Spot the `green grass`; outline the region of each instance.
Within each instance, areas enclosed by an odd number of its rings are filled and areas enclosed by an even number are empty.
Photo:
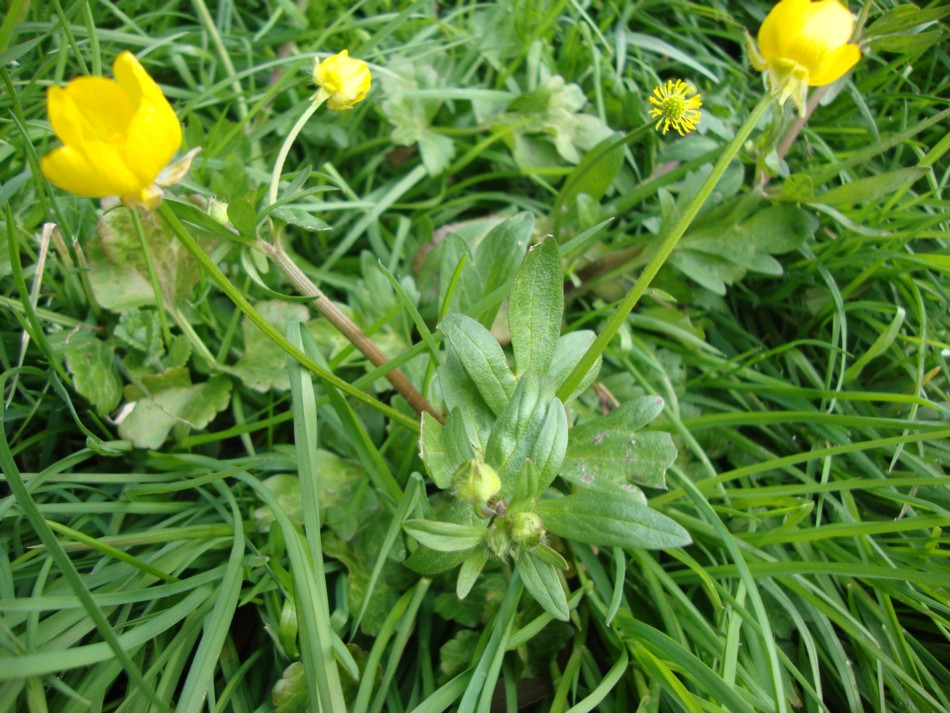
[[[446,353],[438,319],[461,305],[471,315],[492,314],[510,291],[507,283],[472,291],[471,265],[424,260],[450,231],[474,241],[490,223],[525,210],[535,216],[534,238],[555,232],[566,264],[564,332],[602,327],[764,89],[742,58],[742,30],[756,31],[769,3],[601,2],[430,3],[132,2],[12,2],[0,28],[0,314],[3,436],[0,448],[0,711],[318,711],[515,711],[938,711],[950,709],[950,487],[950,273],[948,57],[939,2],[921,3],[920,22],[891,22],[847,80],[829,90],[785,154],[774,152],[794,120],[789,108],[771,114],[752,134],[698,218],[606,350],[597,382],[569,408],[574,423],[647,393],[662,396],[667,406],[650,428],[670,432],[679,452],[663,490],[646,489],[651,505],[689,530],[693,545],[658,552],[552,541],[568,562],[570,622],[557,621],[524,592],[509,563],[490,562],[466,600],[456,599],[454,571],[423,578],[401,564],[416,545],[400,528],[405,519],[430,517],[446,505],[418,458],[418,418],[383,377],[397,367],[437,408],[442,403],[436,366]],[[45,89],[87,72],[106,75],[120,50],[132,50],[161,85],[185,127],[185,148],[203,147],[188,176],[166,202],[237,290],[285,337],[297,361],[252,326],[206,269],[148,220],[142,236],[157,246],[156,277],[165,287],[169,340],[158,318],[144,260],[107,237],[122,219],[58,189],[41,177],[38,158],[58,145],[46,118]],[[285,229],[284,243],[297,263],[392,359],[376,368],[294,295],[293,287],[260,255],[185,203],[190,195],[259,209],[281,144],[312,96],[311,58],[344,49],[372,64],[374,87],[367,100],[346,113],[318,111],[291,150],[280,192],[333,230]],[[647,120],[647,97],[658,82],[679,76],[696,85],[705,105],[699,136],[633,134],[591,169],[582,159],[608,130],[633,133]],[[531,114],[551,75],[578,86],[586,135],[574,113]],[[867,6],[863,24],[903,17],[890,0]],[[145,297],[128,305],[133,277]]]

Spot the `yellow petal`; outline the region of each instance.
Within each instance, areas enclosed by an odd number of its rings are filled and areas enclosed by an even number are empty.
[[[125,157],[128,165],[141,179],[143,183],[151,184],[179,149],[182,139],[182,131],[179,121],[167,102],[163,99],[163,105],[145,99],[134,116],[128,132],[125,148]]]
[[[801,28],[801,34],[808,36],[813,43],[821,46],[827,50],[833,50],[845,44],[850,40],[854,27],[854,22],[850,11],[836,0],[824,0],[810,3]]]
[[[769,13],[761,25],[758,36],[759,51],[766,60],[785,56],[789,37],[797,33],[803,22],[811,0],[781,0]]]
[[[160,88],[133,54],[128,51],[123,51],[114,59],[113,70],[117,82],[127,96],[134,110],[138,108],[143,99],[155,102],[161,101],[168,104]]]
[[[83,134],[82,127],[82,117],[74,103],[63,88],[53,86],[48,89],[47,96],[47,108],[49,119],[55,134],[63,143],[78,143],[82,141]]]
[[[861,53],[857,45],[847,44],[832,52],[825,54],[817,69],[809,75],[809,86],[820,86],[832,83],[849,71],[860,59]]]
[[[71,145],[61,147],[41,158],[41,170],[46,177],[57,186],[82,197],[123,196],[140,192],[144,187],[136,175],[129,170],[122,155],[121,148],[111,144],[100,142],[86,143],[81,150]]]
[[[114,81],[101,77],[80,77],[69,82],[61,95],[57,92],[52,95],[53,107],[48,97],[48,107],[51,111],[50,120],[57,135],[66,143],[77,141],[122,141],[132,117],[132,108],[126,95]],[[51,113],[59,109],[66,109],[64,116]],[[60,134],[61,130],[69,134],[69,138]],[[62,104],[58,103],[59,98],[65,99]],[[78,129],[79,137],[74,134]]]
[[[131,53],[124,51],[116,59],[113,66],[118,84],[126,94],[135,111],[128,128],[125,145],[125,159],[129,167],[140,179],[143,185],[150,186],[160,172],[170,161],[181,145],[182,133],[180,122],[160,88]]]

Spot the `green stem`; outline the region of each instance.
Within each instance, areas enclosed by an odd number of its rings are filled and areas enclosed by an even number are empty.
[[[275,241],[275,246],[262,241],[261,247],[293,285],[297,292],[313,298],[311,304],[326,317],[337,330],[342,334],[376,366],[380,368],[389,362],[387,355],[308,278],[294,261],[283,249],[279,241]],[[419,414],[427,412],[441,422],[442,418],[401,371],[397,368],[386,373],[386,377],[396,389]]]
[[[721,178],[728,166],[735,157],[772,102],[773,96],[765,93],[724,151],[711,172],[670,231],[662,241],[654,255],[591,346],[559,389],[557,396],[563,400],[570,396],[599,358],[661,269]]]
[[[283,248],[278,233],[275,229],[273,244],[261,240],[261,247],[300,293],[314,298],[311,304],[319,311],[355,346],[377,366],[384,366],[389,360],[379,347],[322,292],[304,273]],[[278,154],[271,177],[266,205],[271,206],[277,201],[278,188],[283,168],[291,147],[302,128],[329,96],[325,89],[320,88],[309,106],[297,121],[285,139]],[[436,411],[400,371],[396,368],[385,376],[419,414],[426,412],[441,420]]]
[[[284,351],[295,359],[304,367],[322,379],[335,386],[343,392],[381,412],[394,421],[418,433],[419,424],[414,420],[356,388],[320,366],[315,361],[289,342],[284,335],[263,318],[191,236],[167,203],[162,203],[157,210],[182,244],[193,256],[207,274],[215,283],[247,317],[251,322]]]
[[[328,94],[321,88],[311,102],[309,106],[297,121],[285,139],[280,149],[272,172],[267,201],[267,206],[273,205],[277,199],[279,181],[290,149],[303,127],[327,98]]]
[[[129,212],[132,218],[133,226],[143,254],[149,279],[154,293],[160,324],[166,349],[171,347],[172,338],[167,319],[161,285],[157,275],[149,246],[147,242],[138,208],[134,207],[128,207]]]

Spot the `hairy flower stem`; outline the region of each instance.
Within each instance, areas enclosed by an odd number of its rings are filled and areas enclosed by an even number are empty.
[[[711,172],[669,232],[663,239],[652,258],[590,347],[558,390],[557,396],[564,401],[574,391],[603,352],[648,288],[675,248],[718,183],[725,171],[774,99],[770,94],[764,94],[745,122],[738,130],[734,138],[723,151]]]
[[[355,346],[376,366],[382,366],[389,362],[387,355],[310,280],[282,247],[279,234],[275,232],[275,236],[272,243],[260,239],[259,245],[300,294],[313,298],[312,305],[319,311]],[[281,147],[272,174],[266,205],[271,206],[277,201],[278,187],[284,164],[294,141],[306,123],[327,98],[327,91],[320,89],[314,99],[292,128]],[[394,369],[385,376],[419,415],[426,412],[441,421],[441,417],[399,369]]]
[[[376,366],[383,366],[390,360],[383,351],[317,287],[302,271],[278,243],[274,245],[261,241],[264,251],[292,284],[298,293],[313,298],[311,304],[319,311],[355,346]],[[400,370],[394,369],[385,376],[393,386],[420,415],[426,412],[441,421],[441,417]]]
[[[360,390],[334,374],[323,368],[310,357],[288,341],[286,337],[265,319],[201,248],[174,213],[167,201],[158,206],[158,212],[176,237],[195,259],[207,275],[231,300],[244,314],[248,319],[285,352],[299,362],[302,366],[341,391],[379,411],[395,422],[415,431],[419,431],[419,423]]]
[[[796,116],[795,120],[779,144],[776,148],[776,155],[779,160],[784,159],[791,147],[810,117],[817,107],[823,97],[827,92],[829,85],[823,85],[813,92],[809,98],[805,113],[801,116]],[[768,183],[771,178],[767,172],[763,171],[760,182],[764,188]]]
[[[294,125],[281,146],[272,172],[267,199],[267,206],[272,206],[277,200],[278,188],[284,165],[289,154],[290,149],[303,127],[327,98],[327,94],[321,89],[305,111]]]
[[[162,288],[155,268],[154,263],[144,231],[138,206],[130,206],[129,210],[135,233],[138,239],[145,263],[146,269],[154,295],[165,348],[170,350],[172,338],[167,319]]]

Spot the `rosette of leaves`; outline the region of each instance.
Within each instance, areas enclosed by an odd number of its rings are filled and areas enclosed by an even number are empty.
[[[456,591],[464,599],[490,559],[511,562],[530,594],[555,618],[568,619],[566,584],[560,573],[568,568],[564,557],[551,547],[548,535],[595,545],[634,548],[672,548],[690,543],[689,534],[672,519],[650,508],[636,484],[665,488],[665,474],[677,452],[668,433],[640,431],[663,410],[663,399],[653,396],[631,401],[610,413],[570,428],[567,409],[556,394],[595,337],[591,331],[560,334],[563,311],[563,273],[557,241],[550,237],[529,250],[515,276],[511,290],[508,316],[514,367],[488,328],[459,312],[444,316],[440,326],[449,347],[438,376],[448,414],[444,424],[424,414],[420,439],[421,456],[433,482],[452,496],[436,518],[408,520],[403,527],[420,544],[405,564],[423,574],[431,575],[460,565]],[[598,360],[566,401],[574,400],[590,385],[601,368]]]

